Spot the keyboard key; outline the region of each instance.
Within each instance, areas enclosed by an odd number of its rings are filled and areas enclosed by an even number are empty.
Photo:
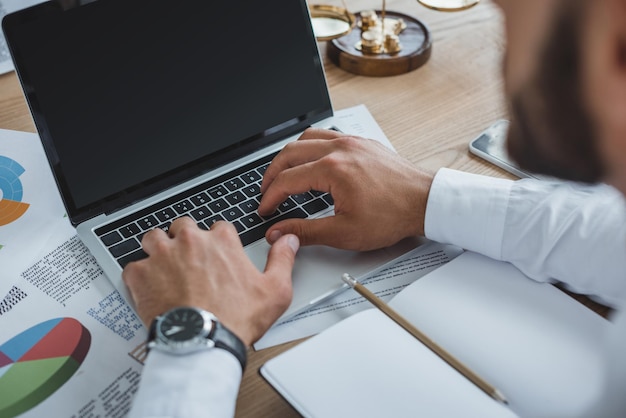
[[[238,221],[233,221],[232,223],[235,227],[238,233],[240,233],[244,231],[245,229],[245,227]]]
[[[315,197],[323,196],[326,193],[324,192],[323,192],[315,190],[312,190],[308,192],[310,193]]]
[[[260,186],[257,184],[250,184],[242,189],[243,193],[245,193],[246,196],[250,197],[254,197],[258,195],[260,195]]]
[[[225,182],[224,184],[228,190],[232,192],[233,191],[240,189],[245,185],[243,181],[239,178],[234,178],[230,180]]]
[[[329,207],[328,203],[322,199],[321,198],[317,198],[317,199],[311,201],[303,205],[304,210],[310,215],[312,215],[321,211]]]
[[[180,201],[182,202],[177,203],[172,206],[176,212],[180,215],[182,215],[193,209],[193,206],[190,201],[186,200]]]
[[[209,230],[209,227],[203,222],[198,222],[197,224],[200,229],[205,230]]]
[[[242,216],[243,212],[238,208],[234,207],[235,208],[228,209],[222,212],[222,215],[226,220],[231,221],[236,219]]]
[[[122,235],[125,238],[129,238],[141,232],[140,228],[134,223],[127,225],[119,229],[119,231]]]
[[[251,213],[241,218],[240,220],[243,225],[249,228],[252,228],[257,225],[263,222],[263,219],[255,213]]]
[[[205,206],[204,206],[190,212],[190,214],[193,218],[194,220],[199,221],[200,221],[207,217],[211,215],[213,213]]]
[[[142,243],[144,236],[149,232],[154,229],[162,229],[167,234],[171,225],[171,222],[168,222],[150,230],[145,231],[141,233],[135,237],[139,243]]]
[[[218,213],[224,210],[229,207],[225,200],[221,198],[209,203],[208,206],[214,213]]]
[[[302,204],[307,202],[313,199],[313,196],[309,193],[307,192],[291,196],[295,202],[299,204]]]
[[[224,218],[220,215],[215,215],[207,219],[205,219],[204,223],[210,228],[215,222],[224,220]]]
[[[246,198],[244,194],[239,191],[235,191],[235,192],[227,196],[226,197],[226,201],[230,203],[232,205],[236,205],[246,200]]]
[[[297,206],[293,201],[291,198],[287,198],[287,200],[286,200],[280,204],[279,203],[278,210],[280,210],[282,212],[286,212],[292,209]]]
[[[109,248],[109,250],[114,257],[117,258],[134,250],[140,248],[140,244],[135,238],[131,238],[118,244],[114,246]]]
[[[255,171],[251,171],[241,176],[245,182],[249,184],[254,183],[260,180],[261,180],[261,178],[260,174]]]
[[[220,185],[219,185],[212,188],[207,191],[210,196],[215,199],[225,196],[228,192],[224,186]]]
[[[172,220],[176,217],[176,213],[172,209],[168,207],[169,208],[162,209],[156,212],[155,215],[158,219],[161,222],[165,222],[171,220]]]
[[[161,229],[165,232],[168,233],[171,225],[171,222],[167,222],[165,223],[160,225],[157,227]]]
[[[141,233],[135,237],[138,241],[140,243],[142,243],[143,237],[150,231],[145,231]]]
[[[327,194],[323,196],[323,199],[330,205],[334,205],[334,201],[333,197],[329,194]]]
[[[190,198],[191,202],[196,206],[201,206],[209,202],[210,198],[209,197],[206,193],[202,192]]]
[[[159,222],[157,220],[153,215],[149,215],[145,217],[137,221],[137,222],[143,231],[148,230],[153,228],[157,226]]]
[[[102,242],[107,246],[110,246],[119,242],[123,239],[119,232],[115,231],[113,231],[101,237]]]
[[[255,199],[251,199],[239,205],[239,208],[245,213],[250,213],[256,210],[257,210],[259,204]]]
[[[270,164],[271,163],[268,163],[256,169],[262,175],[264,175],[266,170]]]
[[[269,227],[282,220],[292,218],[306,218],[307,214],[300,208],[296,208],[293,210],[259,225],[254,228],[240,234],[240,238],[244,246],[264,238],[265,234]]]
[[[143,259],[148,257],[147,253],[146,253],[141,249],[138,250],[123,257],[119,259],[118,258],[118,262],[123,269],[129,262],[136,261]]]
[[[281,212],[277,210],[271,214],[267,216],[265,216],[261,217],[265,220],[268,220],[280,215]]]

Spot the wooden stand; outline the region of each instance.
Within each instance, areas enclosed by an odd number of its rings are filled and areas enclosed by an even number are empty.
[[[415,70],[427,62],[431,54],[432,42],[429,30],[422,22],[410,16],[386,10],[386,16],[392,18],[402,18],[407,26],[399,35],[402,50],[395,54],[365,54],[354,47],[361,39],[361,30],[357,27],[345,36],[329,41],[327,47],[327,55],[333,63],[344,70],[355,74],[367,76],[389,76],[403,74]],[[357,26],[361,23],[361,14],[356,12]],[[380,15],[381,11],[375,11]]]

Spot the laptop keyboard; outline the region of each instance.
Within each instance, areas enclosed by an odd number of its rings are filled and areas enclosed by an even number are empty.
[[[228,221],[234,225],[244,246],[264,238],[266,231],[272,225],[287,218],[306,218],[332,206],[334,202],[329,194],[316,191],[311,191],[292,196],[280,204],[276,212],[268,217],[258,216],[257,209],[261,198],[260,186],[263,175],[276,153],[274,153],[244,166],[230,173],[221,176],[133,214],[96,229],[96,234],[122,268],[130,262],[148,257],[141,247],[141,240],[144,234],[153,228],[160,228],[167,232],[173,220],[183,216],[189,216],[194,219],[199,227],[206,230],[214,223],[220,220]]]

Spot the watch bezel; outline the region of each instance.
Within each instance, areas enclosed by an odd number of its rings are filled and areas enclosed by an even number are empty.
[[[175,354],[185,354],[215,347],[215,342],[210,338],[215,328],[216,316],[207,311],[193,307],[185,306],[174,308],[159,316],[155,320],[155,333],[154,340],[148,344],[148,349],[156,348],[163,351]],[[162,332],[162,324],[169,316],[173,315],[182,310],[192,310],[201,316],[204,322],[202,327],[198,333],[192,337],[185,340],[176,340],[169,337]]]

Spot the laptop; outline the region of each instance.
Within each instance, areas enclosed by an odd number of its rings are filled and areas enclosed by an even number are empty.
[[[309,126],[333,128],[333,111],[322,65],[305,0],[233,0],[216,2],[203,0],[63,0],[46,2],[5,16],[2,25],[24,93],[72,225],[115,287],[133,304],[120,275],[125,264],[146,257],[141,247],[141,236],[154,227],[166,230],[178,216],[191,216],[203,230],[219,219],[234,223],[247,253],[258,268],[263,270],[269,248],[264,236],[268,226],[288,217],[319,217],[333,214],[333,200],[331,195],[313,190],[287,199],[270,218],[261,218],[257,212],[260,182],[266,167],[285,144],[296,139]],[[410,239],[387,249],[364,253],[343,251],[321,246],[303,247],[297,256],[293,277],[294,300],[281,319],[286,319],[342,289],[341,274],[347,271],[359,279],[381,269],[418,245]]]

